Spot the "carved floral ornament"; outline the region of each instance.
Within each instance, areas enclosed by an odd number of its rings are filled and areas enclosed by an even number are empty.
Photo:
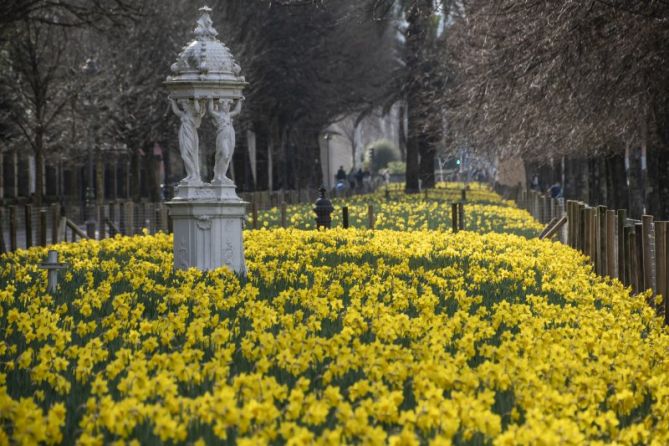
[[[204,231],[206,230],[210,230],[212,226],[212,217],[205,215],[201,216],[196,217],[196,224],[199,229]]]

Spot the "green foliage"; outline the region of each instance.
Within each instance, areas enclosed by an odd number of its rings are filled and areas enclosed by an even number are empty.
[[[367,149],[368,162],[370,157],[372,162],[370,163],[373,171],[378,171],[387,167],[389,163],[399,160],[400,157],[398,148],[390,141],[385,139],[381,139],[369,145]],[[373,152],[373,158],[372,155],[372,150]]]
[[[404,174],[406,171],[406,163],[401,161],[393,161],[389,163],[388,164],[387,168],[388,167],[390,174]]]

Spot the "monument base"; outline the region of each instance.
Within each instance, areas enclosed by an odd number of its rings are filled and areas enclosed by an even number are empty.
[[[229,201],[240,201],[240,199],[236,193],[236,187],[232,181],[228,179],[225,179],[229,182],[223,183],[202,183],[201,185],[179,184],[176,186],[175,191],[174,201],[185,200],[206,200]]]
[[[187,269],[193,267],[203,271],[209,271],[224,266],[241,275],[246,274],[242,232],[247,203],[237,197],[234,186],[223,185],[217,186],[204,185],[180,187],[175,198],[167,204],[173,222],[174,244],[174,269]]]

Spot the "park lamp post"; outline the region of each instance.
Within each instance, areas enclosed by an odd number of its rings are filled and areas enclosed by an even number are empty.
[[[326,156],[325,169],[325,176],[326,178],[324,183],[327,190],[331,190],[330,165],[330,140],[332,137],[332,133],[326,131],[323,137],[325,141]]]
[[[332,183],[331,185],[332,178],[331,165],[330,146],[330,142],[335,135],[339,135],[339,133],[335,131],[326,129],[323,133],[323,138],[325,142],[325,155],[326,160],[324,168],[325,168],[325,180],[323,183],[327,190],[332,190]]]
[[[95,139],[93,126],[89,123],[87,135],[87,156],[86,177],[84,216],[88,237],[94,236],[93,232],[95,227],[94,217],[95,213],[94,207],[96,198],[94,186],[93,187],[94,177],[93,148],[95,143]],[[88,58],[83,66],[81,66],[81,72],[89,79],[89,83],[92,84],[95,77],[99,74],[100,70],[98,65],[94,58]],[[92,97],[91,85],[89,85],[85,94],[85,104],[90,120],[94,116],[96,112]]]

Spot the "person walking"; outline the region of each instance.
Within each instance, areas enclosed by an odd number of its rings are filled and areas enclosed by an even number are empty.
[[[363,187],[363,172],[361,168],[360,167],[355,175],[358,190],[361,191],[362,191]]]
[[[340,166],[335,176],[335,178],[337,181],[338,182],[343,182],[346,180],[347,176],[343,166]]]
[[[355,190],[356,186],[356,176],[354,167],[352,166],[348,174],[348,179],[351,191]]]

